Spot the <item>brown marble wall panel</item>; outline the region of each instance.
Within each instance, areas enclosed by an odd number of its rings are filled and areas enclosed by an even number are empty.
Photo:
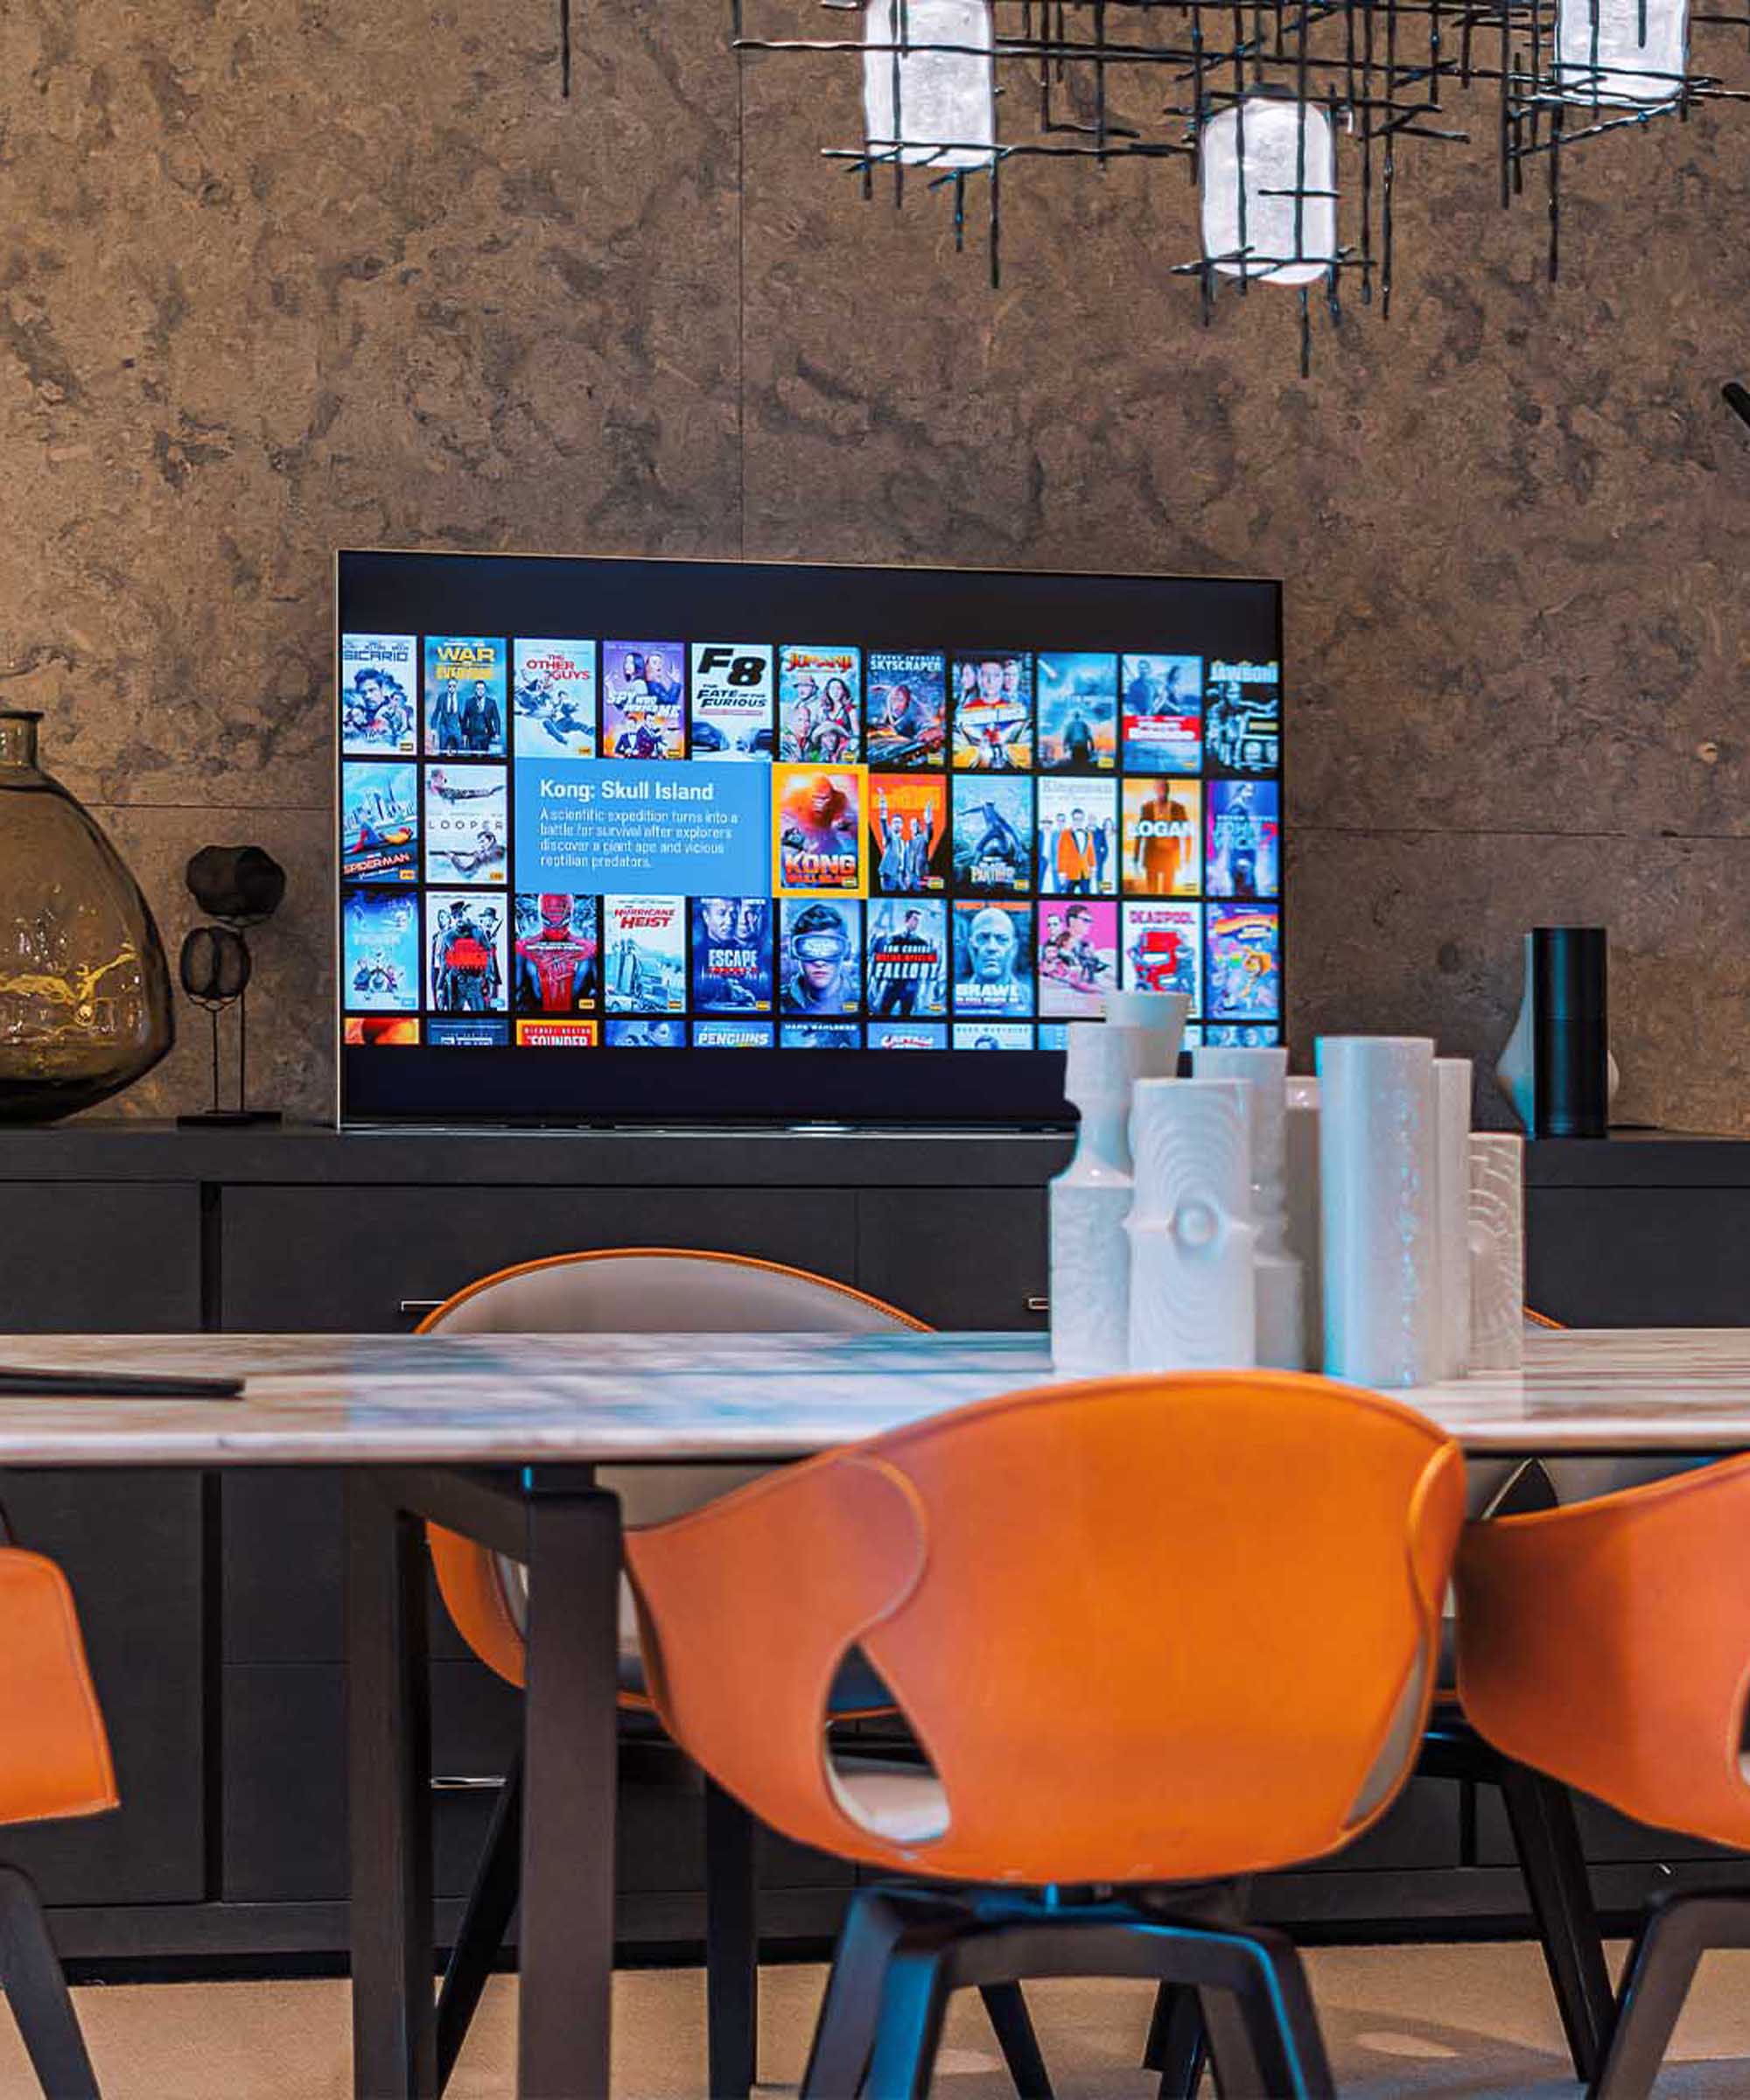
[[[1717,402],[1750,334],[1740,247],[1750,191],[1745,115],[1728,106],[1568,155],[1563,284],[1545,286],[1541,199],[1503,217],[1494,202],[1486,111],[1472,147],[1405,146],[1397,203],[1400,268],[1389,324],[1354,298],[1334,337],[1320,319],[1312,382],[1298,379],[1294,304],[1264,287],[1200,328],[1195,290],[1170,270],[1195,253],[1194,200],[1181,166],[1016,164],[1004,182],[1004,281],[990,291],[977,211],[956,256],[945,199],[871,201],[818,150],[857,134],[855,66],[727,54],[727,0],[573,2],[572,95],[561,94],[560,0],[416,0],[412,7],[138,0],[122,9],[10,0],[0,30],[0,698],[47,709],[45,751],[137,864],[174,943],[190,915],[180,866],[207,839],[260,839],[292,873],[285,914],[257,942],[260,1092],[306,1114],[329,1093],[329,552],[337,543],[717,553],[1283,575],[1289,589],[1294,1027],[1435,1026],[1453,1046],[1494,1054],[1517,997],[1518,934],[1536,917],[1602,917],[1614,928],[1623,1113],[1693,1127],[1746,1123],[1740,858],[1750,844],[1743,578],[1750,565],[1750,438]],[[136,1113],[193,1104],[205,1074],[192,1026],[172,1061],[126,1102]]]

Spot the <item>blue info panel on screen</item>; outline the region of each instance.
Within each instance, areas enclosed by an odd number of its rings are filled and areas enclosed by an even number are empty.
[[[667,762],[516,760],[515,867],[519,889],[622,895],[771,895],[771,768],[762,766],[683,766]]]

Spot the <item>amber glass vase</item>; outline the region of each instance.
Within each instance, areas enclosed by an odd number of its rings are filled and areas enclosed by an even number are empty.
[[[132,1083],[162,1059],[175,1040],[168,970],[158,932],[141,889],[94,821],[76,800],[38,766],[36,713],[0,710],[0,1122],[46,1122],[90,1106]]]

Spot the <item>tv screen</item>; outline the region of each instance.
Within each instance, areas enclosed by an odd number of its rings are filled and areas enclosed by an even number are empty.
[[[1283,990],[1280,589],[1272,582],[981,570],[354,551],[338,556],[339,1055],[341,1120],[1060,1122],[1065,1029],[1117,987],[1191,994],[1194,1042],[1279,1040]]]

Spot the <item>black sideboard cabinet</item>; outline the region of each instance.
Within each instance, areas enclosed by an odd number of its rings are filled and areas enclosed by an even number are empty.
[[[1045,1186],[1071,1149],[1061,1133],[197,1131],[95,1122],[0,1136],[0,1331],[407,1331],[429,1306],[498,1266],[560,1251],[630,1243],[698,1246],[786,1261],[858,1284],[942,1326],[1013,1329],[1045,1324]],[[331,1959],[346,1944],[340,1482],[323,1472],[266,1468],[221,1474],[4,1472],[0,1495],[21,1538],[60,1558],[74,1584],[116,1746],[124,1808],[93,1823],[5,1834],[4,1851],[38,1873],[69,1957],[226,1964],[264,1956]],[[1652,1138],[1534,1144],[1528,1152],[1529,1293],[1538,1308],[1572,1325],[1740,1324],[1736,1228],[1750,1224],[1750,1143]],[[1490,1802],[1448,1782],[1421,1781],[1367,1839],[1326,1867],[1275,1878],[1261,1901],[1280,1921],[1331,1935],[1509,1923],[1523,1898]],[[695,1776],[654,1737],[628,1743],[622,1762],[620,1936],[629,1949],[662,1950],[701,1936],[702,1837]],[[514,1726],[514,1695],[472,1658],[437,1611],[433,1685],[438,1883],[446,1926],[466,1888]],[[1624,1909],[1656,1885],[1711,1874],[1704,1850],[1595,1810],[1586,1821],[1601,1902]],[[762,1866],[762,1927],[773,1939],[820,1939],[834,1929],[848,1872],[773,1838]]]

